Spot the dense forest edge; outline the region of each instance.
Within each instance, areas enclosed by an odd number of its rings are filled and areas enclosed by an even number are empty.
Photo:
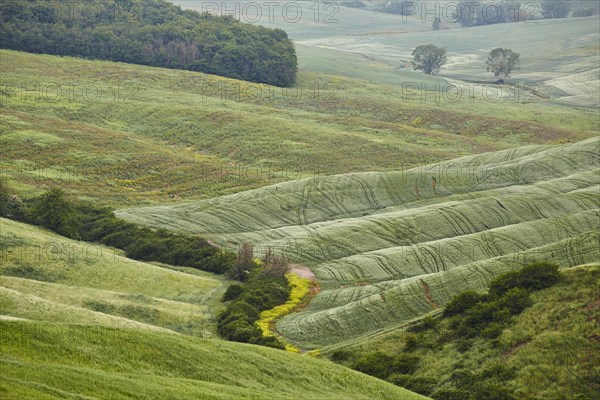
[[[289,88],[296,82],[297,59],[294,45],[282,29],[273,29],[242,23],[229,16],[215,16],[182,9],[163,0],[108,0],[91,4],[79,3],[40,2],[33,0],[5,0],[1,7],[0,48],[24,51],[32,53],[79,57],[195,71]]]

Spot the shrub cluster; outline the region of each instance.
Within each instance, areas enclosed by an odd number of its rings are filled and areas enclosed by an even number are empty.
[[[211,245],[205,240],[197,236],[178,234],[162,229],[154,229],[129,223],[116,217],[110,209],[68,199],[61,189],[53,189],[38,197],[19,203],[23,205],[19,209],[0,210],[0,216],[6,217],[41,226],[72,239],[93,242],[97,242],[124,250],[127,257],[142,261],[155,261],[173,265],[190,267],[219,274],[224,274],[232,269],[235,258],[234,254],[224,252]],[[3,185],[4,189],[0,190],[0,201],[4,198],[10,198],[7,188]]]
[[[288,282],[288,285],[290,289],[289,299],[283,304],[262,312],[257,323],[263,335],[269,337],[277,337],[282,340],[284,340],[271,330],[271,326],[276,320],[294,311],[301,303],[310,291],[311,285],[311,281],[307,279],[291,273],[287,273],[285,276]],[[287,351],[297,352],[301,351],[298,348],[288,343],[284,346]]]
[[[406,375],[414,373],[417,369],[419,365],[420,359],[413,355],[403,353],[395,356],[390,355],[380,351],[367,354],[357,360],[353,366],[354,369],[364,373],[370,375],[383,379],[387,379],[394,375]]]
[[[294,45],[283,30],[242,23],[229,16],[215,16],[182,9],[163,0],[104,0],[88,4],[84,2],[42,2],[35,0],[4,0],[2,5],[3,11],[3,20],[0,26],[0,47],[28,52],[80,57],[196,71],[256,82],[288,87],[295,83],[297,71],[297,58]]]
[[[285,277],[285,271],[287,271],[287,261],[267,251],[262,260],[254,260],[252,245],[245,244],[240,247],[235,264],[231,271],[230,275],[243,279],[244,283],[230,285],[223,297],[223,301],[231,301],[225,310],[218,316],[217,325],[219,335],[228,340],[261,345],[275,348],[284,349],[285,345],[273,336],[265,336],[257,323],[260,318],[261,312],[271,309],[286,302],[290,295],[291,290]]]
[[[518,270],[503,274],[494,279],[489,286],[489,292],[485,294],[469,291],[464,292],[454,297],[446,306],[443,316],[451,318],[450,326],[454,331],[455,336],[463,338],[485,337],[491,339],[498,337],[510,322],[512,316],[520,314],[523,310],[530,306],[532,302],[529,296],[530,292],[543,289],[552,286],[560,280],[559,266],[551,263],[542,262],[530,264]]]

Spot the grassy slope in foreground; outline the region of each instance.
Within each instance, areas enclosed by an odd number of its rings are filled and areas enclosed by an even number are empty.
[[[515,390],[516,399],[523,400],[574,399],[594,399],[600,397],[600,387],[597,378],[600,374],[600,344],[598,337],[597,325],[600,321],[600,263],[567,268],[562,271],[562,279],[557,285],[532,294],[533,305],[514,318],[514,322],[504,330],[497,340],[475,339],[469,348],[460,348],[460,340],[439,342],[446,332],[441,327],[416,335],[400,330],[388,333],[345,349],[359,354],[380,351],[395,355],[405,351],[405,339],[411,336],[424,344],[411,353],[421,359],[419,368],[413,376],[415,380],[433,380],[435,387],[452,387],[452,375],[459,376],[466,371],[472,373],[499,366],[515,369],[515,375],[502,385]]]
[[[177,335],[76,325],[49,324],[41,325],[33,321],[0,321],[3,334],[2,347],[0,390],[3,398],[50,399],[78,398],[143,399],[164,399],[168,398],[218,400],[257,399],[289,400],[294,398],[315,400],[360,399],[418,400],[424,397],[329,362],[286,352],[242,344]]]
[[[71,240],[39,228],[5,219],[0,219],[0,303],[3,314],[21,318],[62,323],[79,323],[110,326],[131,324],[144,327],[197,335],[207,335],[215,332],[214,317],[222,307],[220,300],[226,285],[221,277],[189,268],[169,269],[146,263],[135,261],[121,256],[119,251],[104,246]]]
[[[483,288],[494,276],[529,261],[550,259],[564,267],[600,260],[598,240],[599,197],[599,139],[591,139],[577,144],[557,146],[533,146],[463,158],[407,171],[340,175],[295,181],[229,196],[177,206],[127,209],[119,212],[120,216],[134,221],[181,231],[201,233],[222,244],[234,244],[249,241],[259,246],[272,246],[297,261],[309,264],[320,280],[323,289],[304,311],[283,318],[276,326],[287,339],[306,348],[337,344],[393,328],[436,309],[460,291]]]
[[[0,307],[1,355],[0,397],[14,399],[58,399],[71,398],[150,399],[281,399],[300,398],[329,400],[338,399],[426,399],[405,390],[329,362],[275,350],[179,334],[175,330],[198,335],[205,332],[197,330],[207,326],[207,307],[221,292],[222,282],[201,272],[198,276],[124,259],[107,248],[64,239],[35,227],[1,219]]]

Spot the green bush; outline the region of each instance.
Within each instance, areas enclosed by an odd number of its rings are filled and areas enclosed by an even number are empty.
[[[224,325],[220,325],[218,329],[219,334],[231,341],[247,343],[257,343],[262,336],[260,329],[257,326],[242,319],[236,319]]]
[[[520,269],[503,274],[494,279],[490,284],[489,291],[491,295],[497,297],[501,296],[513,288],[521,288],[530,291],[537,291],[551,286],[557,283],[560,279],[559,265],[547,262],[540,262],[526,265]]]
[[[470,391],[474,397],[478,400],[515,400],[514,396],[511,389],[503,382],[492,381],[486,380],[482,380],[475,383],[471,386]]]
[[[53,189],[34,199],[27,211],[27,219],[35,224],[45,227],[67,237],[75,239],[79,239],[80,222],[72,205],[67,199],[63,191],[59,189]]]
[[[420,343],[418,335],[409,332],[405,334],[404,341],[404,345],[405,343],[404,350],[406,352],[410,352],[414,351],[418,348]]]
[[[19,197],[12,193],[10,189],[3,179],[0,178],[0,217],[8,218],[16,220],[24,220],[26,215],[25,206],[23,202]]]
[[[486,294],[482,294],[475,291],[465,291],[453,297],[448,304],[446,304],[443,314],[444,317],[449,317],[454,315],[461,314],[475,306],[478,303],[486,301],[488,297]]]
[[[332,361],[337,363],[347,361],[353,358],[355,354],[348,350],[336,350],[331,354],[330,359]]]
[[[217,319],[217,329],[219,334],[226,339],[241,342],[256,344],[279,349],[285,349],[284,344],[274,337],[265,337],[256,324],[260,317],[261,312],[286,302],[290,294],[290,288],[284,277],[261,273],[266,266],[254,266],[252,274],[248,274],[248,281],[242,284],[235,284],[230,286],[224,295],[224,301],[232,301]],[[247,259],[245,263],[249,263],[252,258],[250,247],[244,246],[248,251],[238,252],[238,260],[234,261],[235,265],[240,265],[240,255]]]
[[[400,354],[394,358],[391,365],[391,369],[392,373],[407,374],[412,374],[419,368],[420,358],[416,356],[407,354]]]
[[[413,325],[408,327],[407,330],[408,332],[417,333],[423,332],[428,330],[433,329],[437,326],[438,322],[438,320],[437,319],[432,317],[433,316],[427,316],[423,318],[419,321],[419,322]]]
[[[462,389],[448,388],[443,388],[437,390],[430,395],[435,400],[477,400],[467,391]]]
[[[410,377],[404,386],[405,388],[420,394],[427,396],[432,393],[437,385],[437,379],[433,378],[421,377],[410,375]]]
[[[229,301],[237,299],[243,292],[243,290],[244,290],[242,286],[238,284],[234,284],[230,286],[229,286],[223,296],[223,301]]]
[[[59,189],[53,189],[27,202],[24,221],[45,227],[72,239],[98,242],[124,250],[127,257],[142,261],[157,261],[172,265],[191,267],[223,275],[232,268],[235,259],[233,254],[222,251],[212,246],[205,240],[197,236],[178,234],[162,229],[157,230],[132,224],[117,218],[110,209],[67,199],[66,193]],[[0,201],[3,188],[0,184]]]
[[[361,357],[356,362],[353,366],[353,369],[378,378],[383,379],[388,378],[393,371],[392,366],[395,359],[391,356],[382,352],[374,352]]]
[[[401,354],[395,357],[394,357],[383,352],[372,352],[361,357],[354,363],[353,368],[363,373],[377,377],[381,379],[387,379],[392,375],[408,375],[414,373],[417,369],[420,362],[420,358],[409,354]]]

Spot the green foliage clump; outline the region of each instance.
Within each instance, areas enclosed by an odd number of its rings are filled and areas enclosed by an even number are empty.
[[[454,315],[461,314],[475,306],[477,303],[487,300],[487,295],[479,293],[475,291],[465,291],[455,296],[454,296],[450,302],[446,304],[443,314],[444,317],[450,317]]]
[[[413,52],[413,66],[415,70],[419,70],[430,75],[435,75],[447,61],[447,51],[443,48],[439,48],[432,44],[418,46]]]
[[[536,291],[555,285],[560,279],[559,266],[555,264],[546,262],[541,262],[537,263],[531,263],[516,271],[512,271],[501,275],[496,278],[490,283],[489,290],[491,295],[497,297],[501,296],[514,288],[521,288],[530,291]]]
[[[508,78],[513,70],[519,70],[520,54],[516,53],[509,49],[495,48],[490,53],[486,62],[488,72],[492,72],[496,78],[499,78],[499,83],[503,83]]]
[[[337,363],[338,363],[350,360],[354,357],[354,353],[348,350],[342,349],[333,352],[329,358],[333,361]]]
[[[51,190],[34,199],[30,205],[27,215],[29,220],[33,223],[37,225],[43,226],[69,238],[79,238],[80,225],[80,221],[77,217],[75,209],[70,202],[66,199],[63,191],[59,189],[51,189]]]
[[[454,330],[454,334],[458,337],[471,338],[483,336],[490,338],[494,338],[500,335],[503,327],[507,325],[510,321],[510,317],[520,313],[531,304],[531,300],[527,291],[520,288],[513,288],[501,297],[497,299],[490,301],[479,302],[468,309],[462,314],[454,316],[450,325]]]
[[[215,16],[182,9],[163,0],[128,1],[106,0],[89,5],[74,3],[63,7],[59,5],[40,7],[36,0],[5,0],[3,4],[3,22],[0,34],[0,47],[28,52],[90,58],[160,67],[197,71],[256,82],[288,87],[295,83],[297,71],[297,60],[294,45],[283,30],[241,23],[230,16]]]
[[[514,368],[507,367],[503,365],[495,365],[478,371],[472,371],[464,369],[459,369],[453,372],[450,378],[449,383],[453,386],[447,386],[433,393],[432,397],[436,400],[454,399],[459,393],[464,395],[463,399],[468,400],[514,400],[513,390],[508,383],[510,380],[514,379],[516,372]]]
[[[285,345],[274,336],[264,336],[262,331],[257,324],[262,311],[268,310],[278,305],[285,303],[290,295],[291,290],[286,279],[279,272],[283,267],[287,268],[287,261],[284,260],[268,251],[262,262],[255,262],[252,245],[245,243],[240,248],[231,275],[237,277],[245,283],[230,286],[223,297],[224,301],[232,301],[223,312],[219,315],[217,320],[218,332],[223,338],[233,341],[256,344],[280,349],[284,349]]]
[[[386,353],[379,351],[371,353],[369,353],[363,356],[356,361],[353,366],[354,369],[364,373],[370,375],[383,379],[388,379],[393,375],[409,375],[415,372],[419,365],[420,361],[419,357],[407,354],[400,354],[396,356],[392,356]]]
[[[381,379],[387,379],[392,373],[392,364],[395,358],[383,352],[375,352],[373,353],[369,353],[357,360],[353,367],[356,370]]]
[[[428,330],[433,329],[437,326],[438,322],[439,321],[435,318],[431,316],[426,316],[417,323],[413,325],[408,328],[407,329],[408,332],[417,333],[423,332]]]
[[[243,286],[242,286],[238,284],[234,284],[230,286],[229,286],[223,296],[223,301],[227,301],[236,300],[242,294],[244,290]]]
[[[502,274],[489,283],[489,294],[481,294],[471,291],[464,292],[454,297],[447,305],[444,311],[443,316],[451,319],[450,325],[453,329],[456,336],[466,338],[484,337],[489,339],[493,339],[499,336],[504,328],[509,324],[512,316],[520,314],[523,310],[530,306],[532,302],[529,296],[530,292],[540,290],[556,284],[560,278],[559,267],[555,264],[542,262],[529,264],[518,270]]]
[[[25,212],[24,205],[21,199],[17,196],[11,193],[10,189],[4,180],[5,179],[0,178],[0,217],[8,218],[18,220],[23,220],[25,216]]]

